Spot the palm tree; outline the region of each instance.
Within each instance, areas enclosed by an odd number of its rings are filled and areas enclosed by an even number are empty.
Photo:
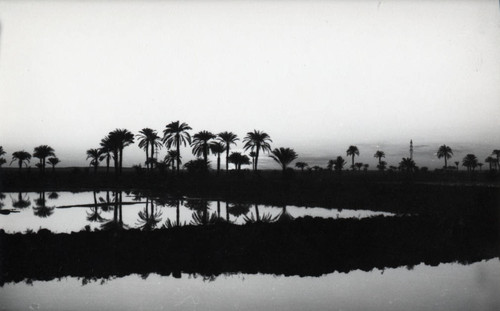
[[[352,166],[351,166],[354,171],[355,168],[354,158],[357,154],[359,157],[359,151],[357,147],[352,145],[350,145],[346,152],[347,156],[351,156],[352,158]]]
[[[104,159],[106,159],[106,173],[108,174],[109,172],[110,160],[113,155],[114,157],[114,151],[115,149],[113,143],[110,139],[109,136],[107,136],[101,140],[100,144],[101,148],[99,148],[99,151]]]
[[[271,152],[271,147],[269,142],[273,142],[272,141],[267,133],[256,130],[252,132],[248,132],[246,137],[243,139],[244,145],[244,150],[252,149],[250,150],[255,152],[255,161],[253,169],[255,171],[257,171],[258,165],[258,160],[260,151],[265,152]]]
[[[11,165],[14,161],[18,161],[19,169],[19,171],[21,171],[23,162],[27,166],[30,161],[31,157],[31,154],[27,152],[23,151],[17,151],[12,154],[12,160],[10,164]]]
[[[414,161],[410,158],[402,158],[402,160],[399,164],[399,168],[402,170],[406,170],[407,172],[411,172],[415,170],[416,169],[416,165]]]
[[[169,150],[167,153],[167,154],[164,159],[164,160],[167,165],[171,165],[172,171],[175,170],[175,164],[178,160],[180,165],[182,163],[181,158],[176,150]]]
[[[225,151],[225,147],[224,144],[218,141],[214,141],[216,142],[212,142],[210,145],[211,152],[217,156],[217,174],[219,174],[220,170],[220,155]]]
[[[193,135],[193,140],[191,146],[193,147],[192,154],[198,157],[203,156],[206,165],[208,165],[208,154],[210,153],[210,149],[209,145],[211,140],[216,138],[216,135],[208,131],[203,130]]]
[[[5,155],[3,154],[7,154],[6,153],[3,148],[3,146],[0,146],[0,156]]]
[[[126,129],[115,129],[114,131],[110,132],[108,136],[113,143],[115,148],[116,152],[114,152],[118,158],[118,165],[116,165],[116,158],[115,161],[115,165],[118,169],[118,174],[122,174],[123,160],[123,149],[128,146],[134,142],[134,136],[131,132]]]
[[[94,172],[97,172],[97,167],[98,169],[99,162],[103,160],[102,153],[102,149],[95,149],[91,148],[86,151],[87,156],[86,160],[91,159],[90,164],[91,165],[94,167]]]
[[[382,160],[380,159],[385,158],[385,153],[382,151],[377,150],[375,154],[374,155],[375,158],[378,158],[378,164],[380,165],[382,161]]]
[[[304,168],[308,167],[308,164],[305,162],[296,162],[295,167],[299,168],[302,172],[304,169]]]
[[[191,136],[187,131],[192,129],[188,124],[184,123],[180,124],[179,120],[166,125],[166,129],[163,131],[164,135],[163,139],[162,139],[167,148],[171,148],[174,144],[176,146],[177,156],[177,173],[179,173],[180,165],[180,145],[182,144],[186,145],[191,143]]]
[[[51,147],[47,145],[41,145],[39,146],[34,148],[33,157],[39,158],[40,160],[40,166],[42,173],[42,174],[46,172],[45,171],[46,158],[50,156],[55,156],[54,149]]]
[[[240,171],[241,169],[241,165],[248,165],[250,164],[250,160],[248,156],[246,155],[242,155],[241,153],[237,152],[233,152],[229,157],[229,161],[235,165],[235,170]]]
[[[498,167],[500,164],[500,150],[496,149],[494,151],[493,149],[492,155],[495,155],[496,157],[495,168],[499,168]]]
[[[468,154],[463,158],[462,163],[462,165],[466,167],[467,167],[468,172],[473,171],[478,164],[478,162],[477,157],[473,154]]]
[[[225,131],[218,134],[219,140],[224,143],[226,154],[226,171],[228,171],[229,163],[229,157],[230,145],[232,144],[236,145],[236,141],[238,140],[237,135],[231,132],[229,132]]]
[[[363,166],[363,163],[359,162],[358,162],[354,164],[356,165],[355,166],[358,170],[359,172]]]
[[[484,161],[489,164],[489,170],[491,171],[493,166],[495,165],[496,159],[492,158],[494,157],[488,156]]]
[[[55,172],[55,165],[56,165],[61,162],[60,161],[57,157],[52,157],[48,159],[49,164],[53,165],[52,166],[52,172]]]
[[[441,146],[440,146],[437,152],[437,155],[438,159],[443,158],[444,158],[445,162],[445,165],[444,167],[446,170],[447,166],[447,159],[449,159],[451,158],[453,154],[452,150],[449,146],[443,145]]]
[[[52,215],[54,211],[54,207],[47,207],[46,205],[45,192],[40,192],[39,195],[39,199],[35,199],[36,206],[33,207],[34,212],[34,216],[35,215],[41,218],[46,218]]]
[[[161,143],[160,138],[155,130],[148,128],[144,128],[136,135],[139,139],[139,147],[146,151],[146,165],[148,169],[153,169],[153,162],[149,158],[154,158],[155,148],[161,148],[162,144]],[[151,150],[151,157],[149,155],[149,150]]]
[[[297,153],[292,149],[291,148],[287,148],[280,147],[280,149],[276,148],[272,151],[272,155],[270,155],[271,158],[281,165],[283,173],[284,172],[285,172],[287,166],[298,157]]]
[[[457,172],[459,170],[459,166],[460,162],[459,161],[455,161],[454,163],[457,168]]]

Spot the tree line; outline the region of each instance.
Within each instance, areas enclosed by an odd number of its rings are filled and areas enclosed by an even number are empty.
[[[192,152],[197,158],[182,165],[189,171],[204,171],[209,169],[208,155],[212,154],[217,157],[216,172],[221,172],[221,156],[225,158],[225,170],[229,171],[229,163],[233,164],[235,170],[240,171],[242,165],[251,165],[253,171],[257,171],[259,160],[263,154],[270,153],[270,157],[280,165],[284,172],[290,164],[299,157],[293,148],[283,147],[272,149],[271,145],[272,141],[270,135],[264,131],[256,130],[247,133],[243,140],[243,149],[247,154],[235,151],[231,152],[231,146],[236,146],[239,138],[235,133],[228,131],[221,132],[217,134],[204,130],[197,132],[191,136],[190,132],[192,129],[187,123],[176,121],[166,125],[161,137],[156,130],[149,128],[144,128],[136,135],[126,129],[115,129],[102,138],[97,148],[91,148],[86,151],[87,159],[96,172],[101,162],[105,161],[107,174],[109,173],[112,160],[115,174],[121,175],[123,166],[123,154],[125,147],[132,145],[137,138],[138,147],[145,151],[145,166],[148,171],[155,169],[170,169],[179,173],[182,163],[181,146],[188,146],[192,147]],[[23,150],[13,152],[11,164],[17,162],[20,171],[24,164],[27,168],[32,156],[40,160],[36,165],[44,174],[47,161],[52,167],[53,171],[60,161],[55,155],[54,149],[46,144],[34,148],[33,155]],[[453,151],[448,145],[441,145],[436,153],[437,158],[444,159],[444,169],[459,169],[460,161],[455,161],[453,166],[448,166],[448,160],[453,157]],[[358,147],[351,144],[346,151],[346,156],[351,158],[350,169],[355,170],[368,170],[369,164],[355,162],[355,157],[360,155]],[[483,165],[474,154],[467,154],[461,161],[462,165],[469,171],[474,171],[478,166],[480,170]],[[389,169],[396,169],[406,171],[413,171],[418,168],[412,157],[402,158],[398,166],[389,166]],[[489,164],[489,170],[495,170],[499,168],[500,160],[500,150],[495,149],[484,161]],[[327,162],[326,169],[340,171],[346,166],[347,162],[341,155]],[[385,151],[377,150],[373,156],[378,159],[376,168],[381,171],[387,170],[387,162],[382,160],[385,156]],[[324,168],[318,166],[309,166],[307,162],[299,161],[294,164],[297,169],[319,170]],[[164,147],[168,150],[163,160],[158,159],[158,150]],[[7,162],[3,157],[6,153],[0,145],[0,167]]]

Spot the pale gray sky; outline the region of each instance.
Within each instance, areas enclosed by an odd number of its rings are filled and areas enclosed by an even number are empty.
[[[241,137],[255,128],[270,133],[276,147],[294,147],[300,155],[325,159],[343,154],[351,143],[360,146],[361,161],[375,165],[373,154],[378,148],[385,149],[390,165],[396,165],[402,156],[406,156],[410,138],[426,151],[416,155],[417,165],[443,165],[432,156],[439,145],[445,143],[462,151],[453,160],[461,158],[468,152],[475,152],[482,161],[491,150],[500,148],[500,12],[498,0],[470,1],[140,1],[0,1],[0,103],[2,110],[0,126],[0,143],[9,154],[21,148],[31,152],[39,144],[52,145],[64,165],[84,165],[86,149],[98,147],[99,140],[114,128],[126,128],[136,133],[146,126],[162,131],[168,122],[179,120],[189,123],[194,130],[233,131]],[[143,162],[143,152],[135,145],[125,150],[125,165]],[[191,151],[185,150],[183,154],[186,161]]]

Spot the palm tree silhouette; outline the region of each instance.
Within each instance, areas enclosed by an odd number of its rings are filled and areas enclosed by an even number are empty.
[[[48,159],[49,164],[53,165],[52,166],[52,171],[54,174],[55,170],[55,165],[56,165],[61,162],[60,161],[57,157],[52,157]]]
[[[244,155],[239,152],[232,152],[230,156],[229,157],[229,162],[233,163],[235,166],[235,170],[240,171],[241,169],[241,165],[248,165],[250,164],[250,160],[248,156],[246,155]]]
[[[305,162],[296,162],[295,167],[299,168],[302,172],[304,169],[304,168],[308,167],[308,164]]]
[[[446,170],[447,166],[447,159],[449,159],[451,158],[453,154],[452,150],[449,146],[443,145],[441,146],[440,146],[437,152],[437,155],[438,159],[443,158],[444,158],[445,162],[445,165],[444,167]]]
[[[161,221],[162,212],[160,211],[155,211],[154,204],[154,200],[152,199],[146,198],[146,205],[143,211],[138,212],[139,220],[138,225],[141,230],[148,231],[155,229],[157,226]],[[151,209],[152,210],[148,211],[148,205],[149,201],[151,204]]]
[[[463,158],[462,163],[462,165],[466,167],[467,167],[467,171],[469,172],[473,171],[478,164],[478,162],[477,157],[473,154],[468,154]]]
[[[182,163],[181,158],[177,151],[175,150],[169,150],[167,153],[167,154],[164,159],[164,160],[166,164],[171,166],[173,172],[175,169],[175,165],[176,161],[179,161],[181,165]]]
[[[271,152],[271,147],[269,143],[272,141],[267,133],[261,131],[255,130],[252,132],[248,132],[246,137],[243,139],[244,145],[244,150],[252,149],[250,150],[255,152],[255,161],[253,169],[256,172],[258,168],[258,160],[260,151],[265,152]]]
[[[45,170],[46,158],[50,156],[55,156],[54,149],[51,147],[47,145],[41,145],[39,146],[34,148],[33,157],[39,158],[40,160],[40,166],[42,174],[44,174]]]
[[[146,160],[145,162],[148,170],[151,170],[153,167],[153,163],[150,158],[154,158],[155,148],[161,148],[162,144],[161,143],[160,138],[155,130],[148,128],[144,128],[136,135],[139,139],[139,147],[145,150],[146,154]],[[149,150],[151,150],[151,157],[149,155]]]
[[[237,139],[238,141],[237,135],[231,132],[230,132],[225,131],[218,134],[219,140],[224,143],[225,150],[226,152],[226,171],[230,170],[229,169],[229,156],[230,148],[231,144],[237,145],[236,144]]]
[[[30,206],[31,204],[30,198],[26,195],[25,194],[24,198],[22,192],[19,192],[18,194],[18,198],[19,199],[15,200],[11,197],[12,202],[12,206],[16,208],[23,209]]]
[[[103,157],[103,159],[106,159],[106,173],[109,174],[109,170],[110,162],[111,157],[114,156],[114,151],[115,149],[113,143],[110,139],[109,136],[107,136],[101,140],[100,144],[101,148],[99,148],[100,155],[101,153]]]
[[[457,168],[457,172],[459,170],[459,166],[460,162],[459,161],[455,161],[454,163]]]
[[[357,154],[359,157],[359,151],[357,147],[353,145],[350,145],[346,152],[347,156],[351,156],[352,158],[352,166],[351,166],[354,171],[355,168],[354,158]]]
[[[496,159],[492,158],[494,157],[488,156],[484,161],[489,164],[489,169],[491,172],[493,165],[495,165]]]
[[[180,167],[180,145],[182,144],[186,145],[191,143],[191,136],[187,131],[192,129],[188,124],[184,123],[180,124],[179,120],[166,125],[166,129],[163,131],[164,135],[163,139],[162,139],[167,148],[171,148],[174,144],[176,146],[177,156],[178,156],[177,161],[177,173],[179,173]]]
[[[98,171],[97,170],[100,160],[101,162],[104,158],[102,155],[102,149],[95,149],[91,148],[86,151],[87,156],[86,160],[91,159],[90,164],[91,165],[94,167],[94,173]]]
[[[122,208],[122,192],[120,191],[116,191],[112,194],[114,194],[114,202],[113,215],[113,219],[110,220],[102,224],[101,227],[104,230],[121,230],[125,228],[126,227],[123,223]]]
[[[93,191],[94,205],[91,209],[90,214],[88,211],[87,214],[87,220],[93,222],[103,222],[105,219],[100,215],[98,201],[97,203],[96,191]]]
[[[0,156],[2,156],[6,154],[6,153],[3,148],[3,146],[0,146]]]
[[[225,151],[225,147],[224,144],[218,141],[217,141],[210,143],[210,149],[213,154],[217,156],[217,174],[219,174],[220,170],[220,155]]]
[[[406,170],[408,172],[412,172],[416,169],[416,165],[414,161],[410,158],[402,158],[402,160],[399,164],[399,168],[402,170]]]
[[[380,165],[382,161],[382,160],[380,159],[385,158],[385,152],[377,150],[375,154],[374,155],[375,158],[378,158],[378,164]]]
[[[269,156],[279,164],[281,165],[283,173],[284,172],[285,172],[287,166],[299,156],[297,154],[293,149],[289,148],[285,148],[281,147],[279,148],[280,149],[276,148],[271,152],[273,154]]]
[[[198,157],[203,156],[203,160],[208,167],[208,155],[210,152],[210,147],[211,140],[216,138],[216,135],[208,131],[203,130],[193,135],[193,140],[191,146],[193,147],[192,151],[193,155],[197,156]]]
[[[492,155],[495,155],[496,157],[495,168],[497,168],[497,170],[500,164],[500,150],[496,149],[494,151],[493,149]]]
[[[134,136],[131,132],[126,129],[115,129],[114,131],[110,132],[108,136],[113,143],[116,151],[114,152],[118,157],[119,161],[117,166],[118,170],[118,174],[122,174],[123,160],[123,149],[130,145],[134,142]],[[116,168],[116,163],[115,166]]]
[[[243,215],[244,217],[250,210],[251,206],[250,204],[236,203],[230,206],[229,207],[229,213],[235,217],[236,219]]]
[[[338,156],[334,161],[334,167],[335,171],[336,171],[340,172],[343,168],[345,166],[346,162],[341,156]]]
[[[31,154],[27,152],[23,151],[17,151],[12,154],[12,160],[10,164],[11,165],[14,161],[18,161],[19,169],[19,171],[21,171],[23,162],[26,166],[27,166],[30,161],[31,157]]]
[[[356,165],[355,166],[358,170],[359,172],[363,166],[363,163],[359,162],[358,162],[354,164]]]

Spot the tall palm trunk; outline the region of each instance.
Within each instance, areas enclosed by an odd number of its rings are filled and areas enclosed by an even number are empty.
[[[110,161],[110,157],[111,157],[109,153],[108,153],[106,157],[106,174],[109,174]]]
[[[254,171],[257,171],[258,164],[258,160],[260,148],[258,146],[256,149],[255,161],[254,166]]]
[[[258,206],[259,205],[255,204],[256,219],[257,222],[261,221],[260,220],[259,212],[258,207]]]
[[[444,157],[445,163],[445,170],[447,167],[447,158],[446,153]]]
[[[149,144],[151,145],[151,158],[154,158],[155,156],[154,157],[155,153],[155,147],[153,143]],[[150,163],[151,169],[152,170],[153,168],[153,164],[152,162]]]
[[[120,148],[120,152],[119,153],[120,157],[119,166],[119,173],[121,176],[122,172],[123,162],[122,163],[123,159],[123,148]]]
[[[204,143],[203,150],[203,154],[205,165],[208,166],[208,144],[206,143]]]
[[[219,175],[220,169],[220,153],[218,153],[217,158],[217,175]]]
[[[230,170],[229,169],[229,144],[227,144],[226,149],[226,171]]]
[[[176,221],[178,227],[180,224],[180,200],[177,200],[176,216]]]
[[[149,160],[149,143],[147,143],[146,146],[145,151],[146,149],[146,167],[148,171],[149,169],[150,164],[148,160]]]
[[[176,141],[177,157],[176,161],[177,167],[177,174],[179,174],[180,168],[180,164],[179,166],[180,160],[180,139],[178,135],[176,135]]]
[[[354,163],[354,159],[355,155],[353,153],[352,158],[352,169],[355,170]]]

